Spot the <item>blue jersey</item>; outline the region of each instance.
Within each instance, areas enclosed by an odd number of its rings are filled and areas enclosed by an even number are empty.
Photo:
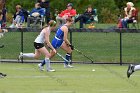
[[[56,49],[57,49],[62,45],[64,36],[64,33],[61,29],[62,25],[57,31],[55,36],[52,41],[52,46]]]
[[[64,36],[64,32],[61,30],[61,26],[57,31],[55,37],[59,39],[63,40]]]

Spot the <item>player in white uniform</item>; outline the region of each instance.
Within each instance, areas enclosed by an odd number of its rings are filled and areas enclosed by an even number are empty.
[[[34,42],[35,52],[36,53],[20,53],[19,58],[23,58],[21,57],[26,58],[39,58],[41,54],[45,55],[45,60],[47,71],[51,72],[55,71],[55,70],[51,68],[50,63],[50,59],[49,59],[51,55],[47,49],[45,48],[44,43],[46,43],[55,54],[56,52],[55,48],[51,45],[51,44],[49,40],[50,33],[53,29],[54,31],[55,25],[56,27],[56,22],[53,20],[51,20],[48,24],[48,26],[43,29],[37,37]]]

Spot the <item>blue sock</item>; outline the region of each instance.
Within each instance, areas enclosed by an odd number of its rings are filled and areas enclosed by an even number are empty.
[[[71,56],[68,52],[66,55],[66,59],[69,61],[71,57]],[[64,63],[68,65],[68,62],[65,61]]]
[[[43,60],[41,64],[41,66],[44,66],[45,64],[45,60]]]

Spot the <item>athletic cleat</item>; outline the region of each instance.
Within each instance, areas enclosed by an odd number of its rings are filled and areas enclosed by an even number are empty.
[[[8,32],[8,30],[6,29],[2,29],[4,33]]]
[[[3,48],[4,46],[5,45],[0,45],[0,48]]]
[[[64,68],[68,68],[68,65],[66,64],[64,64]]]
[[[55,72],[55,69],[49,68],[51,69],[47,69],[47,72]]]
[[[73,68],[75,66],[64,64],[64,68]]]
[[[20,62],[23,57],[23,53],[21,51],[18,57],[18,61]]]
[[[40,65],[42,64],[41,63],[39,64],[38,65],[38,66],[40,70],[40,71],[44,71],[44,67]]]
[[[0,78],[6,77],[8,75],[1,73],[0,74]]]
[[[73,68],[75,66],[70,65],[66,65],[70,68]]]
[[[127,71],[127,77],[129,78],[132,73],[134,72],[134,68],[135,66],[131,64],[130,64]]]

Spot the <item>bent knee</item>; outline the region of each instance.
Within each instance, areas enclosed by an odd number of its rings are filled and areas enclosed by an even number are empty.
[[[35,55],[34,58],[37,59],[40,57]]]
[[[66,52],[70,54],[71,54],[73,50],[71,49],[70,49]]]
[[[51,54],[46,54],[45,57],[47,58],[51,58]]]

